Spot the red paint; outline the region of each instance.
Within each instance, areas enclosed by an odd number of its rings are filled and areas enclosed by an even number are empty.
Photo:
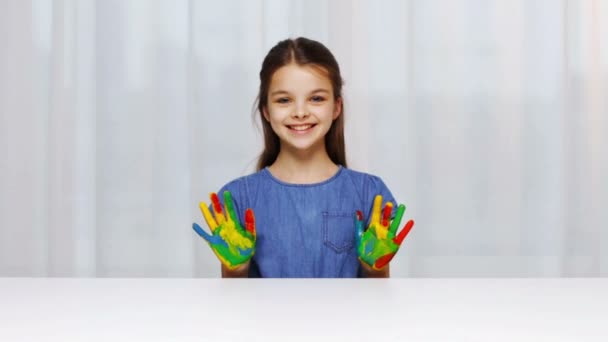
[[[212,204],[215,212],[218,214],[222,213],[221,203],[220,202],[218,197],[216,193],[212,193],[211,196]]]
[[[359,210],[356,211],[357,217],[357,219],[360,221],[364,220],[363,219],[363,215],[361,211]]]
[[[250,208],[246,210],[245,216],[245,220],[246,230],[255,236],[256,232],[255,231],[255,220],[254,215],[252,209],[251,210]]]
[[[397,245],[401,245],[406,236],[412,228],[414,224],[414,222],[415,221],[412,220],[408,221],[402,230],[394,240],[394,241]]]
[[[388,221],[392,212],[392,205],[388,205],[388,204],[384,207],[383,214],[382,225],[384,226],[388,226]]]
[[[380,269],[387,265],[392,259],[394,257],[395,253],[391,253],[383,256],[377,259],[376,263],[373,265],[378,269]]]

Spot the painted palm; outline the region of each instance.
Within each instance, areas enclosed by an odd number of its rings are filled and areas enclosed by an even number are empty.
[[[356,243],[359,259],[366,264],[376,270],[380,270],[390,262],[399,249],[406,236],[412,228],[414,224],[414,220],[409,220],[397,235],[397,231],[406,208],[403,204],[399,205],[394,219],[390,223],[390,216],[392,212],[393,204],[388,201],[381,213],[382,195],[377,195],[374,200],[371,219],[369,226],[365,231],[365,221],[361,211],[357,211],[355,218],[356,236]]]
[[[245,228],[242,227],[235,211],[231,195],[229,191],[224,191],[224,197],[225,209],[227,216],[225,215],[218,197],[216,193],[210,193],[214,215],[211,214],[206,203],[202,202],[199,205],[206,222],[212,233],[211,235],[202,229],[197,223],[193,223],[193,228],[204,240],[208,242],[213,251],[221,262],[229,269],[234,269],[241,265],[245,264],[254,255],[256,239],[255,220],[252,209],[247,209],[245,213]]]

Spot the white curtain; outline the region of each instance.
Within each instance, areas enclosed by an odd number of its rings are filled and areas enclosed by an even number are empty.
[[[192,221],[204,222],[196,204],[229,180],[252,172],[262,138],[251,117],[262,59],[270,47],[286,37],[306,36],[327,44],[340,63],[345,81],[348,162],[352,168],[381,175],[398,200],[408,206],[406,217],[416,219],[416,226],[392,264],[392,276],[430,277],[608,276],[608,179],[608,0],[534,0],[288,1],[0,0],[0,276],[151,277],[219,277],[219,263],[208,247],[191,229]]]

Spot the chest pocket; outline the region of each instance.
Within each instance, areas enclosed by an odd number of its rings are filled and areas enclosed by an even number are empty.
[[[340,212],[322,212],[323,218],[322,227],[323,243],[337,253],[341,253],[349,251],[354,245],[355,230],[354,223],[354,213]]]

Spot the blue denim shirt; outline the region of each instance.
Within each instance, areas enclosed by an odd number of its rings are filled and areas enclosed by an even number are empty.
[[[252,208],[255,216],[257,236],[256,251],[250,266],[249,277],[356,277],[360,275],[360,266],[354,246],[355,238],[354,216],[357,210],[361,210],[369,224],[374,196],[381,193],[384,202],[389,201],[396,204],[392,195],[382,180],[376,176],[356,171],[340,166],[335,175],[323,182],[311,184],[292,184],[283,182],[273,176],[267,168],[253,174],[236,179],[223,186],[218,193],[220,199],[223,203],[223,191],[230,190],[239,219],[244,223],[244,213],[247,208]]]

